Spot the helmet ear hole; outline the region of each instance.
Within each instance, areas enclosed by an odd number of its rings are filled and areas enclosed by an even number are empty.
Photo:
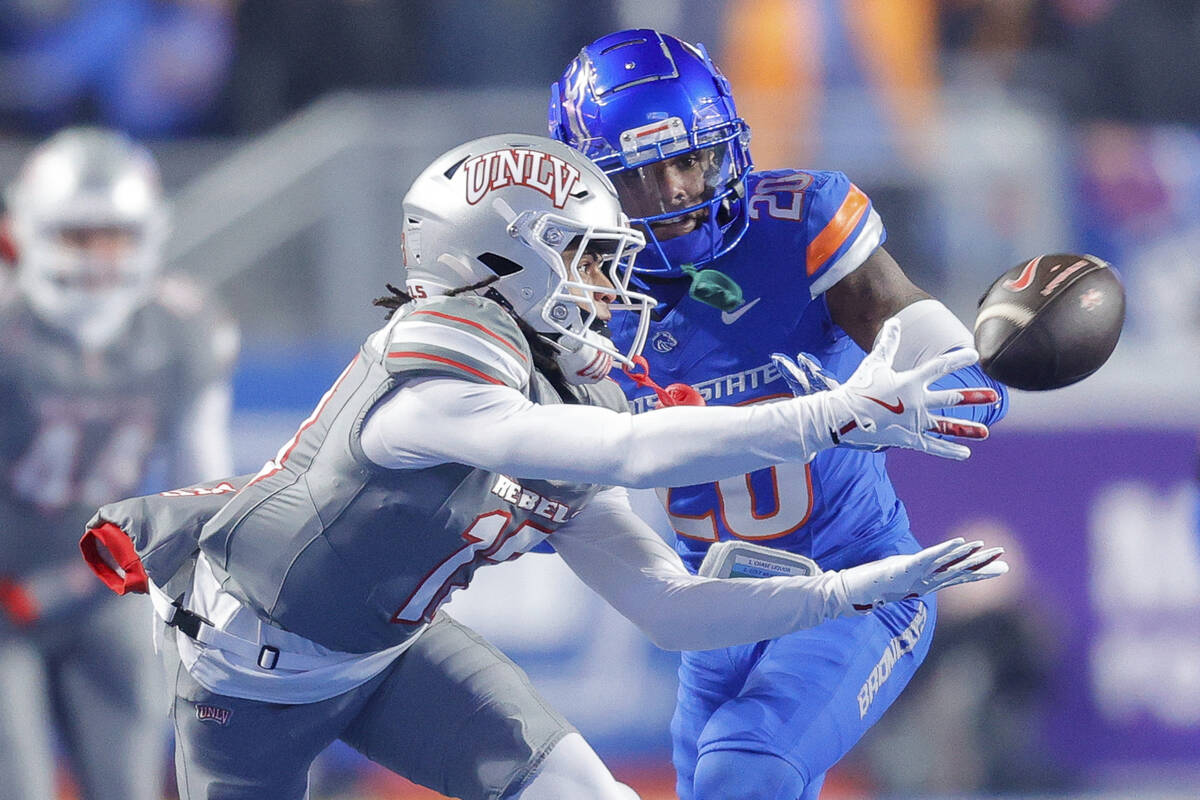
[[[503,277],[523,271],[525,268],[518,263],[508,258],[492,252],[486,252],[476,256],[477,260],[486,266],[499,277]]]

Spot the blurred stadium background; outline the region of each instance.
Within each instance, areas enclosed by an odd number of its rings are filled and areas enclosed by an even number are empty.
[[[1197,444],[1200,414],[1200,7],[1194,0],[408,0],[9,0],[0,4],[0,178],[7,183],[31,145],[63,124],[91,122],[119,127],[145,140],[161,162],[175,207],[169,265],[215,287],[241,321],[245,345],[237,375],[235,434],[239,472],[256,469],[287,438],[381,315],[370,303],[387,281],[398,282],[399,200],[420,167],[453,144],[502,129],[544,133],[546,88],[579,47],[599,34],[645,25],[706,43],[733,83],[759,167],[805,166],[843,170],[874,199],[890,231],[888,247],[915,280],[971,322],[976,299],[1000,271],[1041,252],[1084,251],[1113,262],[1127,282],[1127,330],[1109,365],[1081,385],[1043,395],[1015,392],[1010,417],[965,466],[896,453],[891,470],[923,542],[973,530],[1009,545],[1016,571],[1005,581],[948,592],[933,653],[912,689],[829,779],[822,798],[1025,797],[1200,798],[1200,511]],[[673,797],[667,727],[674,695],[674,656],[656,650],[549,557],[532,556],[482,575],[450,608],[516,658],[621,775],[650,799]],[[319,763],[313,798],[432,798],[336,746]]]

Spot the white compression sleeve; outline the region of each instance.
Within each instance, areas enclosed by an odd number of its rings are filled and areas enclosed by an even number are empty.
[[[430,378],[406,384],[370,413],[360,439],[366,456],[381,466],[398,469],[423,467],[452,462],[529,478],[554,479],[644,488],[687,485],[711,481],[787,461],[806,462],[816,453],[832,445],[831,430],[837,423],[828,419],[820,398],[813,396],[740,407],[671,407],[635,416],[588,405],[535,405],[514,389],[445,378]]]
[[[676,553],[632,512],[624,488],[602,490],[585,509],[550,538],[555,548],[568,566],[592,589],[644,632],[657,646],[669,650],[705,650],[774,638],[836,617],[855,614],[840,572],[828,572],[821,575],[740,580],[701,578],[688,572]]]
[[[897,371],[912,369],[916,365],[936,356],[954,349],[974,346],[973,336],[964,324],[940,301],[929,298],[912,303],[899,311],[895,316],[901,321],[903,333],[896,353],[893,365]]]

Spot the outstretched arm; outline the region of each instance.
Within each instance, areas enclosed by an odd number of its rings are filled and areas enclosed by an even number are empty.
[[[890,319],[864,364],[846,384],[835,389],[782,401],[737,407],[671,407],[636,416],[589,406],[535,404],[507,386],[474,384],[450,378],[429,378],[407,384],[379,406],[363,426],[362,447],[369,458],[381,466],[403,470],[453,462],[530,478],[556,479],[644,488],[687,485],[711,481],[787,461],[804,462],[836,443],[849,426],[858,428],[861,439],[879,438],[879,444],[912,447],[952,458],[966,458],[969,449],[930,437],[936,429],[929,408],[994,401],[994,392],[928,391],[928,383],[977,359],[973,350],[939,356],[903,373],[893,370],[892,363],[901,335],[899,322]],[[987,428],[976,426],[962,429],[970,438],[983,438]]]
[[[901,320],[906,336],[895,358],[895,367],[900,370],[909,369],[926,360],[954,349],[973,348],[973,336],[966,326],[941,302],[913,284],[890,254],[880,246],[859,266],[827,290],[824,295],[831,319],[865,350],[869,350],[885,320],[894,316]],[[976,364],[955,371],[936,382],[933,388],[948,389],[983,387],[997,391],[997,402],[985,405],[963,405],[946,411],[946,415],[991,425],[1003,418],[1007,410],[1008,397],[1006,387],[987,377]]]
[[[999,548],[984,549],[982,543],[951,540],[912,555],[891,557],[848,569],[813,576],[752,579],[701,578],[688,572],[676,554],[631,511],[625,489],[610,489],[600,493],[584,511],[549,539],[562,558],[585,583],[636,625],[658,646],[670,650],[704,650],[769,639],[840,617],[866,613],[881,604],[936,591],[955,584],[995,577],[1008,571]]]

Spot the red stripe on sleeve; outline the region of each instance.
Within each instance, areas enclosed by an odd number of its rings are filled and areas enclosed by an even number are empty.
[[[409,351],[392,351],[387,354],[388,358],[401,358],[405,357],[423,359],[445,364],[455,367],[497,385],[505,385],[504,381],[495,378],[458,361],[425,353]]]
[[[526,364],[528,360],[524,354],[510,342],[492,331],[485,326],[475,321],[431,310],[422,310],[413,312],[410,316],[429,315],[461,323],[475,328],[504,345],[518,355]]]

